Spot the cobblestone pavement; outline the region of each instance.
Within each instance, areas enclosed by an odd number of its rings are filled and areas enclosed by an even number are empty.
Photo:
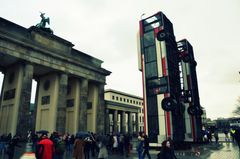
[[[239,153],[239,149],[237,145],[232,143],[223,143],[223,148],[219,150],[212,150],[212,151],[211,155],[206,159],[240,159]]]

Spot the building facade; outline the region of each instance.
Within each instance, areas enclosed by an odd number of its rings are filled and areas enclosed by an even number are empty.
[[[123,133],[136,134],[140,131],[143,131],[143,101],[142,97],[140,97],[126,93],[111,89],[106,89],[104,95],[106,110],[106,119],[106,124],[105,129],[106,127],[106,133]]]

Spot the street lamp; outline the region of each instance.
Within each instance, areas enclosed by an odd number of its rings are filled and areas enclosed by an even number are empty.
[[[146,14],[144,12],[141,16],[141,20],[142,20],[144,15]]]

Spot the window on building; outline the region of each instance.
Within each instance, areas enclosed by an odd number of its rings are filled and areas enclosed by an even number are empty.
[[[120,101],[122,101],[122,97],[120,97]]]
[[[133,101],[133,104],[135,104],[135,101]]]
[[[130,103],[132,103],[132,100],[130,100]]]
[[[127,103],[129,103],[129,99],[127,99]]]
[[[126,100],[127,99],[123,98],[123,101],[126,102]]]
[[[116,100],[118,100],[118,97],[116,97]]]
[[[116,99],[115,98],[115,96],[112,96],[112,100]]]

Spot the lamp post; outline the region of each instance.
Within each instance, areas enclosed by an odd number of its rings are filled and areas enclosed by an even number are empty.
[[[142,14],[140,19],[142,20],[144,15],[146,14],[144,13]]]

